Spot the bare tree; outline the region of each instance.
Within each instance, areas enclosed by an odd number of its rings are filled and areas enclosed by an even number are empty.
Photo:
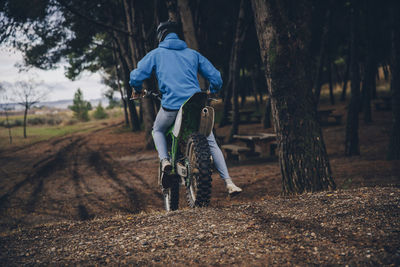
[[[48,92],[43,88],[42,84],[36,82],[32,80],[29,81],[18,81],[14,83],[13,88],[13,95],[12,99],[16,101],[20,105],[24,107],[24,117],[23,126],[24,138],[27,138],[26,129],[28,111],[31,107],[39,102],[39,101],[44,99]]]
[[[1,83],[0,85],[0,107],[3,111],[6,117],[6,126],[8,129],[9,137],[9,141],[11,145],[12,143],[12,137],[11,130],[11,126],[9,122],[8,113],[11,109],[11,107],[9,107],[9,102],[6,89],[4,87]]]

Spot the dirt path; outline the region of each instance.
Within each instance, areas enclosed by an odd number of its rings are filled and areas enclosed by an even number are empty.
[[[22,227],[58,221],[90,219],[118,214],[134,214],[162,210],[162,198],[156,181],[157,171],[157,152],[143,150],[144,134],[121,131],[122,122],[113,120],[103,124],[97,129],[56,138],[13,150],[0,150],[0,232]],[[361,156],[349,158],[343,157],[344,125],[328,127],[324,127],[324,136],[335,180],[339,189],[354,188],[365,186],[400,186],[400,161],[385,161],[385,154],[390,126],[390,118],[387,113],[377,113],[373,124],[360,124]],[[230,161],[229,168],[231,176],[245,191],[236,199],[228,199],[221,180],[217,174],[213,174],[213,183],[211,207],[222,207],[236,203],[255,201],[262,199],[272,199],[281,193],[280,169],[277,162],[250,161],[239,164]],[[242,125],[239,130],[246,133],[265,131],[260,125]],[[229,126],[217,129],[219,136],[230,130]],[[186,207],[184,193],[182,188],[180,207]]]
[[[360,123],[361,156],[349,158],[343,157],[344,125],[328,127],[323,129],[335,181],[340,191],[305,195],[293,198],[281,198],[280,170],[277,162],[255,160],[241,163],[228,162],[230,175],[244,191],[235,199],[228,198],[222,182],[214,173],[210,208],[195,210],[186,209],[185,198],[181,196],[180,211],[169,214],[164,214],[161,196],[156,180],[158,159],[155,151],[142,150],[145,139],[143,133],[124,132],[119,121],[109,121],[98,129],[60,137],[16,149],[0,150],[0,265],[39,264],[101,264],[105,263],[134,264],[226,265],[283,265],[297,263],[301,265],[338,264],[366,265],[399,264],[399,213],[400,161],[385,161],[391,117],[381,112],[372,125]],[[241,125],[240,132],[247,133],[265,131],[260,125]],[[229,131],[227,127],[217,129],[219,136]]]
[[[107,214],[124,213],[137,213],[148,209],[155,208],[154,203],[161,201],[161,195],[152,184],[152,180],[148,180],[114,158],[101,140],[104,133],[109,133],[119,124],[112,124],[95,131],[83,134],[76,134],[65,137],[54,139],[47,143],[41,142],[32,146],[3,154],[0,158],[0,162],[2,174],[0,205],[2,218],[1,225],[4,229],[60,220],[84,220]],[[152,155],[151,159],[156,159]]]
[[[173,212],[115,216],[110,218],[71,223],[66,222],[19,230],[0,236],[0,264],[5,266],[30,265],[106,265],[154,265],[158,266],[173,265],[183,266],[192,265],[208,266],[213,265],[275,266],[312,265],[387,266],[398,266],[400,262],[400,188],[362,188],[360,189],[317,193],[288,198],[281,197],[252,203],[240,204],[216,208],[206,208]]]
[[[49,140],[13,150],[2,151],[0,155],[0,171],[1,175],[0,186],[0,232],[22,227],[58,221],[74,220],[85,220],[118,214],[136,214],[142,212],[162,211],[163,207],[161,194],[157,184],[157,155],[155,151],[146,151],[142,149],[144,141],[144,133],[118,132],[121,123],[114,122],[94,131],[74,134]],[[276,162],[264,163],[244,166],[231,166],[230,170],[234,178],[245,191],[238,200],[228,198],[222,182],[217,174],[213,175],[212,207],[218,207],[230,204],[270,197],[278,195],[280,190],[279,169]],[[185,190],[181,189],[181,207],[185,207]]]

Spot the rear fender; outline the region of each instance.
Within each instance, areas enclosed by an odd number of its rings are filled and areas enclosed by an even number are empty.
[[[182,117],[183,111],[182,106],[179,110],[175,119],[174,128],[173,126],[172,134],[176,137],[180,136],[179,135],[182,123]]]
[[[209,106],[206,106],[201,110],[201,114],[199,128],[199,133],[205,135],[206,137],[210,135],[212,131],[214,124],[214,108]]]

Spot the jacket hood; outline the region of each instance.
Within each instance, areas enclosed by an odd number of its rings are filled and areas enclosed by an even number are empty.
[[[165,38],[159,45],[159,47],[176,50],[182,50],[187,48],[187,44],[183,41],[178,38],[177,34],[173,33],[169,33]]]

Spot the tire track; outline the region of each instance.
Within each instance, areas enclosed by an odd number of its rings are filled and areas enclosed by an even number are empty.
[[[88,133],[77,133],[44,142],[36,143],[38,151],[47,151],[32,161],[28,156],[27,163],[21,168],[27,175],[0,196],[0,214],[8,219],[2,220],[0,225],[7,227],[15,227],[16,223],[22,225],[42,220],[41,217],[59,219],[71,218],[79,220],[86,220],[112,212],[138,213],[146,209],[155,199],[162,200],[161,193],[143,177],[139,175],[112,158],[109,153],[104,153],[104,149],[97,143],[92,142],[94,135],[98,135],[102,132],[122,124],[116,123]],[[98,188],[98,179],[103,179],[100,185],[111,189],[103,190]],[[33,145],[16,150],[22,152]],[[14,207],[20,210],[17,214],[13,213]],[[111,198],[107,198],[107,194],[112,194]],[[48,149],[49,144],[52,148]]]
[[[31,183],[34,187],[33,193],[29,197],[27,208],[28,211],[34,211],[34,207],[38,196],[41,192],[43,188],[43,181],[49,177],[56,169],[63,169],[65,166],[65,156],[75,145],[81,139],[77,138],[76,140],[72,141],[68,144],[56,152],[55,155],[47,156],[43,159],[36,162],[33,166],[38,166],[35,171],[27,176],[21,181],[16,184],[6,193],[0,197],[0,211],[3,211],[6,207],[5,205],[9,198],[13,196],[23,187]]]

